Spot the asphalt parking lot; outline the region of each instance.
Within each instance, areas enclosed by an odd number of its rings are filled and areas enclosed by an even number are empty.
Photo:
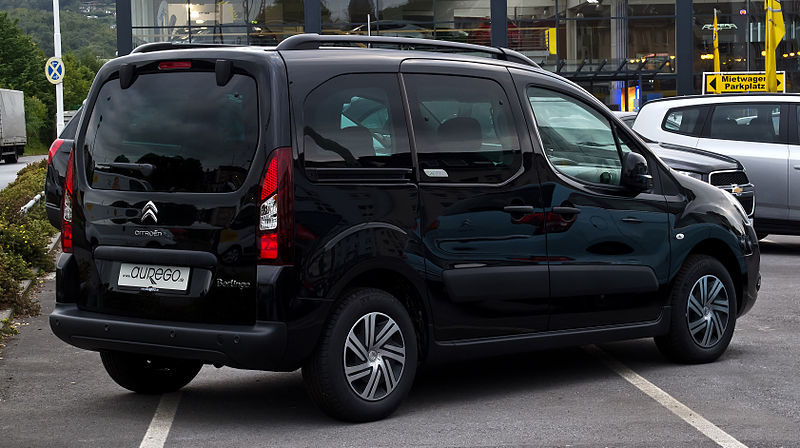
[[[428,368],[421,372],[408,400],[397,413],[385,421],[355,425],[329,420],[306,397],[299,372],[276,374],[204,367],[199,376],[179,393],[162,397],[137,395],[121,389],[108,378],[96,353],[82,351],[62,343],[50,332],[46,317],[53,305],[55,280],[46,280],[38,294],[43,308],[42,316],[21,321],[20,334],[7,342],[0,359],[0,445],[6,447],[70,446],[91,447],[128,446],[132,447],[263,446],[486,446],[712,447],[717,446],[800,447],[800,275],[800,237],[769,237],[762,245],[763,285],[755,308],[738,322],[734,338],[726,354],[716,363],[693,366],[673,365],[662,358],[650,339],[536,353]]]

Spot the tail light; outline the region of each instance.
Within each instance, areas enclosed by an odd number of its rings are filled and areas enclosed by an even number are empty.
[[[71,151],[69,157],[65,179],[62,204],[62,215],[61,238],[63,252],[67,253],[71,253],[73,249],[72,242],[72,223],[73,209],[72,205],[74,200],[74,177],[73,158],[74,151]]]
[[[51,145],[48,152],[48,165],[52,163],[52,160],[54,156],[57,152],[60,147],[64,142],[64,140],[62,139],[56,139]]]
[[[272,150],[262,182],[259,209],[259,230],[258,234],[259,258],[267,263],[284,264],[291,263],[294,237],[292,163],[292,151],[290,147],[283,147]]]

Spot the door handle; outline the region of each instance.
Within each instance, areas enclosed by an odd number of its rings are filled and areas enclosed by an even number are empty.
[[[556,214],[569,216],[578,214],[582,211],[579,208],[562,206],[556,206],[552,208],[552,212]]]
[[[635,223],[637,224],[642,223],[642,220],[632,217],[626,217],[621,219],[622,222],[631,223]]]
[[[800,170],[800,165],[795,165],[792,167],[796,170]]]
[[[526,206],[514,205],[512,206],[505,206],[503,209],[505,212],[513,214],[530,214],[534,212],[534,206]]]

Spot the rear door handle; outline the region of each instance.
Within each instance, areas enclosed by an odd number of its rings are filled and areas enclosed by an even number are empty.
[[[557,206],[552,208],[552,212],[556,214],[569,216],[578,214],[582,211],[578,208],[573,207]]]
[[[514,206],[505,206],[503,210],[508,213],[515,214],[530,214],[534,212],[534,206],[522,206],[516,205]]]
[[[792,167],[796,170],[800,170],[800,165],[795,165]]]
[[[626,217],[621,219],[622,222],[631,223],[642,223],[642,220],[632,217]]]

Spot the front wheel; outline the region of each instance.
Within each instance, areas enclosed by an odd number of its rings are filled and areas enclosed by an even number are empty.
[[[134,392],[145,394],[157,394],[173,392],[178,390],[190,382],[199,372],[203,364],[199,361],[155,357],[121,352],[101,352],[102,363],[110,377],[119,385]]]
[[[18,155],[15,151],[14,153],[9,155],[3,156],[4,161],[8,164],[14,164],[18,162]]]
[[[346,421],[361,422],[378,420],[387,416],[396,410],[409,392],[415,376],[417,364],[417,341],[413,324],[406,310],[400,302],[386,291],[370,288],[355,289],[347,295],[333,313],[316,350],[302,370],[304,380],[312,400],[332,417]]]
[[[655,341],[660,351],[671,360],[684,363],[705,363],[714,361],[725,351],[731,340],[735,325],[737,309],[736,294],[732,280],[726,268],[717,260],[709,256],[701,255],[691,255],[686,261],[676,277],[672,287],[671,295],[672,313],[669,333],[664,336],[656,337]]]

